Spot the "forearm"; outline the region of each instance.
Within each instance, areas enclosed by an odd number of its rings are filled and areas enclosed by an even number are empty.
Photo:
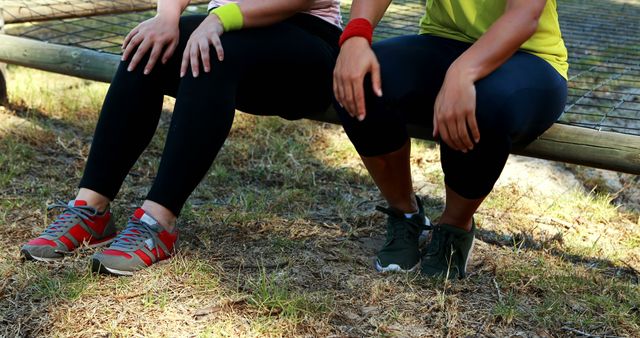
[[[190,2],[190,0],[158,0],[157,7],[157,16],[163,17],[172,21],[177,24],[179,20],[181,14]]]
[[[268,1],[262,0],[242,0],[238,2],[243,16],[243,27],[247,28],[264,26],[276,23],[294,15],[296,13],[310,9],[314,2],[313,0],[272,0]]]
[[[379,22],[382,18],[384,14],[391,2],[391,0],[354,0],[351,7],[351,18],[364,18],[368,20],[375,27]]]
[[[546,2],[545,0],[513,0],[508,2],[505,12],[475,43],[452,64],[450,71],[459,72],[474,82],[484,78],[504,63],[537,31],[538,21]]]

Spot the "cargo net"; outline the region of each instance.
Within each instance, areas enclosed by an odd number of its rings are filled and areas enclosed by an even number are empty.
[[[640,135],[640,0],[558,0],[558,7],[563,35],[570,55],[569,90],[568,103],[559,122],[593,129],[635,135]],[[60,44],[92,49],[109,53],[120,53],[120,46],[123,38],[137,23],[154,15],[154,11],[139,12],[74,18],[69,17],[48,21],[11,24],[6,27],[9,34]],[[376,31],[376,39],[417,33],[418,22],[424,10],[424,0],[395,0]],[[38,1],[0,1],[0,7],[7,8],[7,3],[22,3],[26,9],[37,9],[43,13],[44,4],[64,4],[81,2],[76,0],[68,1],[42,0]],[[116,9],[109,9],[112,13],[129,6],[138,10],[156,0],[132,1],[117,0],[113,1],[89,1],[95,9],[104,2],[113,4],[120,3]],[[190,6],[186,13],[206,13],[206,1],[198,1],[199,5]],[[344,19],[348,18],[349,0],[343,5]],[[2,11],[6,22],[21,22],[9,17],[7,11]],[[86,9],[77,8],[76,13],[87,13]]]

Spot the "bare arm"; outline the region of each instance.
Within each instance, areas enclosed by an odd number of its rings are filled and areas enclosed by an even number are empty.
[[[539,20],[547,0],[509,0],[504,14],[491,26],[489,30],[464,53],[458,58],[452,66],[465,71],[475,81],[479,80],[491,73],[510,58],[537,30]]]
[[[164,17],[171,20],[177,24],[180,16],[184,10],[190,2],[190,0],[158,0],[157,7],[157,15]]]
[[[378,96],[382,96],[382,89],[379,64],[377,59],[367,40],[361,37],[353,37],[343,42],[334,72],[334,93],[338,102],[348,111],[351,116],[356,117],[361,121],[366,117],[364,92],[364,77],[370,72],[374,91]],[[381,19],[392,0],[353,0],[351,11],[351,18],[365,18],[375,27]]]
[[[479,142],[480,135],[475,116],[476,100],[474,83],[491,73],[508,60],[537,30],[539,18],[546,4],[546,0],[508,0],[504,14],[466,51],[450,66],[439,94],[434,109],[434,137],[440,136],[445,143],[454,149],[465,152],[472,149],[475,143]],[[467,130],[471,131],[471,138]]]
[[[248,28],[264,26],[279,22],[299,12],[309,10],[314,4],[314,0],[240,0],[238,3],[241,9],[243,15],[244,27]],[[327,7],[331,6],[332,1],[325,1]]]
[[[370,21],[374,27],[379,23],[387,9],[391,3],[391,0],[354,0],[351,7],[351,18],[364,18]]]

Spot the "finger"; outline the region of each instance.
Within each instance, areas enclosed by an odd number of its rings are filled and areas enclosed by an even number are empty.
[[[338,101],[340,105],[340,106],[353,118],[357,117],[347,108],[346,89],[345,82],[341,81],[338,86],[339,97]]]
[[[371,77],[373,89],[374,93],[379,97],[383,97],[382,88],[382,83],[379,63],[377,61],[372,65],[371,70]]]
[[[224,59],[224,50],[222,46],[221,40],[220,40],[219,36],[215,35],[211,40],[211,42],[214,47],[216,51],[217,57],[219,61],[223,61]]]
[[[162,57],[162,63],[165,64],[167,63],[175,51],[177,47],[178,43],[178,39],[174,39],[165,50]]]
[[[352,91],[353,93],[356,112],[357,118],[361,121],[365,119],[366,113],[366,108],[365,97],[362,82],[359,86],[357,83],[353,83]]]
[[[449,136],[450,142],[454,144],[456,150],[466,152],[466,148],[463,143],[460,135],[463,131],[458,130],[458,125],[457,121],[451,121],[451,122],[447,124],[447,127],[449,132]]]
[[[138,34],[139,30],[139,27],[135,27],[133,30],[128,33],[124,40],[121,48],[124,50],[127,46],[133,37]]]
[[[138,64],[151,47],[152,43],[148,40],[144,40],[138,47],[138,48],[135,53],[131,59],[128,69],[128,71],[132,71],[136,68]]]
[[[339,85],[339,79],[338,79],[336,71],[334,69],[333,80],[333,92],[337,103],[342,107],[341,98],[341,93]]]
[[[353,111],[350,110],[348,106],[347,95],[347,87],[344,82],[343,82],[340,87],[340,94],[341,98],[340,103],[341,105],[347,112],[352,118],[356,118],[356,116]]]
[[[349,111],[351,115],[357,118],[358,117],[356,107],[354,102],[353,89],[353,84],[352,86],[353,81],[350,81],[345,84],[344,91],[343,90],[345,108]]]
[[[455,145],[451,142],[450,137],[449,131],[445,123],[440,122],[438,127],[440,135],[441,141],[443,142],[448,146],[453,149],[455,149]]]
[[[209,45],[209,41],[203,40],[202,39],[199,43],[199,51],[201,58],[204,71],[208,73],[210,70],[210,56]]]
[[[464,118],[460,118],[457,123],[457,129],[460,143],[462,143],[463,147],[463,149],[468,150],[469,150],[473,149],[474,145],[469,134],[469,132],[466,121]]]
[[[439,128],[438,123],[439,123],[437,115],[434,111],[433,120],[433,133],[432,135],[435,141],[439,135]]]
[[[149,56],[149,59],[146,65],[143,74],[148,75],[151,71],[155,65],[162,51],[162,47],[163,47],[161,43],[157,43],[153,45],[151,52]]]
[[[129,42],[123,52],[122,59],[120,60],[124,61],[128,59],[130,55],[136,48],[144,38],[139,34],[135,34]]]
[[[475,114],[470,114],[467,118],[467,123],[471,132],[474,142],[477,143],[480,141],[480,133]]]
[[[191,45],[190,58],[190,62],[191,66],[192,74],[194,78],[198,76],[199,72],[199,57],[198,52],[199,54],[199,48],[194,44]]]
[[[185,76],[186,74],[189,63],[189,58],[191,41],[189,40],[183,52],[183,53],[180,70],[180,76],[181,78]]]

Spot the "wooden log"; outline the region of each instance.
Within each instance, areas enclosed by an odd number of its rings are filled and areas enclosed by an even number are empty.
[[[640,175],[640,136],[636,136],[610,132],[600,131],[563,124],[555,123],[551,128],[523,150],[514,152],[523,155],[599,168]]]
[[[63,0],[50,0],[33,3],[26,1],[16,1],[5,3],[0,2],[0,15],[7,24],[15,23],[44,21],[100,15],[118,14],[130,12],[152,10],[156,8],[157,0]],[[197,0],[190,2],[195,5],[209,2],[205,0]]]
[[[7,84],[6,79],[6,64],[4,63],[0,63],[0,105],[5,104],[8,102]],[[4,34],[4,24],[3,19],[4,18],[0,17],[0,35]]]
[[[119,56],[112,54],[97,52],[92,50],[47,43],[35,40],[0,34],[0,62],[4,62],[82,78],[104,82],[110,82],[119,62]]]
[[[569,163],[633,174],[640,175],[640,136],[636,136],[610,132],[606,132],[558,123],[556,123],[537,139],[523,149],[513,151],[514,154]],[[433,141],[432,134],[432,129],[409,124],[408,129],[410,137]],[[331,109],[324,113],[310,118],[319,121],[340,124],[334,109]]]
[[[0,63],[0,105],[6,104],[8,101],[7,83],[6,80],[6,64],[2,63]]]
[[[590,129],[556,123],[540,137],[525,148],[514,152],[516,154],[582,165],[640,175],[640,136],[635,136],[609,132],[602,132]],[[119,56],[78,48],[52,44],[21,38],[0,35],[0,46],[6,46],[10,48],[0,48],[0,61],[83,78],[105,82],[110,82],[119,62]],[[417,126],[409,126],[409,134],[415,138],[431,140],[431,129]],[[333,108],[323,113],[310,117],[310,119],[329,123],[340,124]]]

